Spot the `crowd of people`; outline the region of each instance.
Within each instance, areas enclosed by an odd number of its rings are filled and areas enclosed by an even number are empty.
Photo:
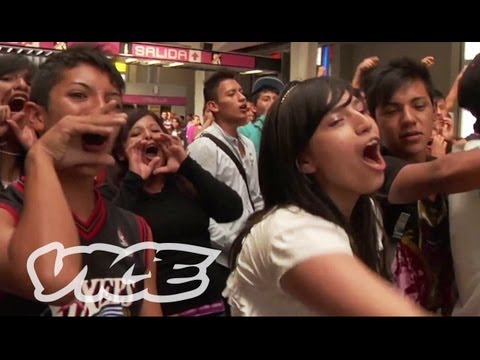
[[[243,89],[233,72],[217,71],[205,81],[203,122],[198,115],[157,114],[144,109],[123,110],[124,81],[110,59],[99,46],[80,44],[50,56],[38,69],[24,56],[11,54],[0,56],[0,208],[0,315],[89,316],[311,316],[315,315],[378,316],[480,315],[480,292],[476,216],[479,210],[480,162],[480,120],[466,139],[458,138],[452,110],[457,105],[480,117],[480,55],[460,72],[446,97],[435,87],[429,70],[436,60],[431,56],[420,60],[402,57],[386,62],[374,56],[360,62],[352,79],[342,79],[319,72],[317,77],[285,84],[275,76],[260,77],[250,89]]]

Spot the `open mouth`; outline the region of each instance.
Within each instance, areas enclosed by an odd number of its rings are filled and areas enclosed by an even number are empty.
[[[10,100],[8,104],[12,112],[18,112],[22,111],[27,100],[22,97],[14,97],[14,98]]]
[[[145,153],[145,157],[150,160],[157,156],[158,152],[158,148],[156,145],[152,144],[147,146],[144,153]]]
[[[104,150],[107,139],[107,137],[105,136],[100,135],[96,134],[86,134],[82,135],[82,146],[84,151],[91,152],[100,152]]]
[[[108,137],[96,134],[84,134],[82,137],[82,142],[87,145],[93,145],[97,146],[102,145],[106,142],[107,138]]]
[[[378,165],[382,165],[384,162],[380,152],[379,140],[375,139],[371,141],[365,146],[363,153],[363,157],[366,162],[372,164]]]

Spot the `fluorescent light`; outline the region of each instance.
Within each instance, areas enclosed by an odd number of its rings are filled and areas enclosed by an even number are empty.
[[[123,73],[127,72],[127,66],[124,62],[116,61],[114,64],[117,70],[121,73]]]
[[[149,60],[151,61],[147,61],[147,65],[157,65],[162,63],[162,61],[158,60]]]
[[[54,51],[49,51],[49,52],[44,55],[47,56],[48,56],[52,54],[53,52]]]
[[[44,51],[43,50],[39,50],[39,52],[38,50],[36,55],[41,55]]]
[[[255,74],[261,73],[264,71],[260,70],[248,70],[250,71],[241,72],[240,74],[244,75]]]
[[[125,63],[132,63],[137,61],[137,59],[135,58],[127,58],[126,60],[125,58]]]
[[[162,65],[165,67],[175,67],[184,65],[184,63],[180,62],[171,62],[173,63]]]
[[[17,54],[19,54],[23,52],[23,49],[17,49]]]
[[[35,50],[31,49],[27,51],[27,55],[32,53],[32,52]]]
[[[475,56],[479,53],[480,53],[480,42],[465,42],[464,45],[464,60],[473,60]]]
[[[321,66],[322,64],[322,50],[323,50],[321,46],[320,45],[317,49],[317,53],[316,64],[317,66]]]
[[[9,48],[7,51],[7,53],[10,53],[13,49],[14,48]]]

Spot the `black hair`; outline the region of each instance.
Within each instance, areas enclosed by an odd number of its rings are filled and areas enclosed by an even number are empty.
[[[26,57],[22,55],[16,54],[9,54],[0,56],[0,77],[8,74],[12,74],[23,71],[27,71],[25,79],[27,83],[30,83],[35,74],[37,70],[37,66],[33,63]]]
[[[218,101],[218,89],[219,85],[222,81],[231,79],[235,79],[235,73],[228,71],[218,71],[213,74],[209,79],[205,81],[203,91],[205,104],[210,101]]]
[[[30,97],[32,101],[48,109],[51,89],[61,81],[65,70],[71,69],[83,64],[89,64],[99,69],[107,74],[112,84],[116,86],[119,92],[123,94],[125,90],[125,83],[121,75],[100,45],[94,44],[79,44],[68,48],[64,51],[56,53],[51,56],[40,66],[36,75],[33,80]]]
[[[26,57],[22,55],[18,54],[8,54],[0,56],[0,78],[6,75],[15,74],[21,72],[26,71],[25,77],[25,83],[30,84],[37,71],[37,66]],[[24,176],[24,170],[25,156],[27,152],[21,145],[21,156],[17,157],[16,165],[20,170],[20,174]],[[6,137],[12,139],[18,142],[16,136],[12,133]]]
[[[433,101],[436,102],[440,100],[445,100],[445,97],[441,91],[437,89],[434,89],[433,94]]]
[[[375,110],[379,107],[385,106],[391,99],[397,90],[402,87],[405,83],[410,82],[415,80],[419,80],[423,82],[425,86],[432,105],[434,97],[434,89],[430,73],[427,67],[420,62],[407,58],[401,58],[390,61],[388,64],[376,68],[375,74],[370,85],[366,88],[366,96],[369,113],[375,118]]]
[[[361,195],[353,211],[349,222],[325,191],[309,176],[299,170],[297,159],[307,145],[319,124],[326,115],[337,106],[346,92],[350,93],[349,99],[341,106],[346,106],[351,102],[353,89],[347,81],[327,76],[323,77],[309,79],[302,82],[294,82],[286,86],[267,114],[263,129],[259,154],[259,183],[265,206],[264,209],[252,215],[231,248],[230,265],[234,267],[244,238],[255,224],[262,220],[269,212],[279,207],[296,206],[311,214],[321,217],[340,226],[349,234],[353,252],[373,270],[386,276],[387,272],[384,269],[384,263],[378,251],[377,225],[378,221],[373,210],[371,196]]]

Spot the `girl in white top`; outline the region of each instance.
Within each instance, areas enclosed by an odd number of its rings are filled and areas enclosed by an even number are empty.
[[[259,158],[259,172],[260,186],[265,203],[264,210],[252,216],[249,223],[232,248],[232,270],[224,294],[231,306],[232,315],[249,316],[344,315],[425,315],[424,311],[402,295],[377,273],[385,273],[382,258],[377,248],[378,238],[375,216],[368,194],[374,193],[383,184],[385,164],[380,154],[379,131],[373,119],[365,113],[365,103],[352,96],[352,88],[348,82],[330,77],[321,77],[293,83],[285,89],[271,109],[264,126]]]

